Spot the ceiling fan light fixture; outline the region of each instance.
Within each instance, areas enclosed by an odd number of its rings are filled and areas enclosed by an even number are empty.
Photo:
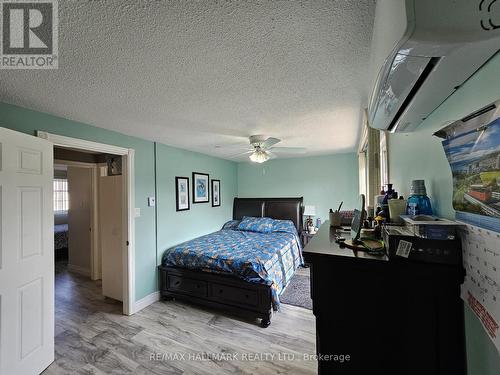
[[[258,149],[254,151],[249,157],[252,162],[261,163],[262,163],[268,160],[269,159],[269,155],[265,151]]]

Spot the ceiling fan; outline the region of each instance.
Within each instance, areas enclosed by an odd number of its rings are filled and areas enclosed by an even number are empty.
[[[246,151],[232,156],[235,157],[250,154],[249,157],[252,162],[261,163],[273,158],[277,157],[280,153],[287,154],[299,154],[307,152],[305,148],[293,147],[273,147],[282,140],[275,138],[271,137],[267,137],[263,135],[253,135],[249,137],[250,148]]]

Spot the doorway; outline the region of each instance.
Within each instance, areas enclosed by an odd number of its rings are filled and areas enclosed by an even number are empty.
[[[59,280],[70,286],[75,284],[69,283],[69,277],[61,278],[57,276],[69,272],[80,276],[95,281],[94,289],[98,291],[96,298],[103,297],[111,298],[121,303],[123,299],[123,261],[122,246],[124,235],[122,228],[123,200],[121,156],[91,152],[84,152],[54,146],[54,236],[56,281],[56,306],[58,301],[57,289],[65,289],[57,285]],[[68,292],[68,295],[81,295]]]
[[[86,173],[79,174],[90,176],[91,182],[91,194],[94,199],[90,211],[90,246],[89,267],[81,269],[73,267],[73,271],[83,271],[79,274],[95,280],[102,278],[102,269],[111,263],[111,270],[109,274],[114,276],[115,291],[108,291],[108,296],[115,299],[123,299],[122,313],[129,316],[135,312],[134,303],[135,298],[134,287],[135,274],[134,255],[134,199],[133,172],[134,150],[47,133],[39,131],[37,135],[52,142],[56,148],[93,155],[107,155],[115,158],[109,163],[102,158],[90,163],[86,161],[65,161],[67,174],[71,174],[70,170],[81,172],[81,169],[87,169]],[[106,233],[111,233],[111,238],[100,238],[99,209],[97,205],[99,194],[99,179],[108,178],[113,181],[105,181],[100,185],[108,187],[100,193],[105,195],[108,189],[120,189],[120,194],[109,195],[105,199],[107,203],[114,205],[115,209],[119,208],[121,218],[112,228],[106,227],[107,222],[103,223]],[[101,243],[107,243],[115,244],[113,251],[118,252],[123,258],[118,262],[115,256],[113,262],[107,262],[99,251]],[[71,262],[71,220],[68,214],[68,262]],[[117,159],[121,162],[121,175],[117,177],[109,175],[116,166]],[[55,156],[55,166],[63,164],[57,157],[57,150]],[[68,194],[70,202],[71,200],[71,190]],[[114,198],[114,202],[109,202],[109,198]],[[116,270],[122,271],[118,277]],[[72,190],[70,182],[67,189]],[[115,285],[121,283],[121,288]],[[117,238],[118,232],[122,237]]]

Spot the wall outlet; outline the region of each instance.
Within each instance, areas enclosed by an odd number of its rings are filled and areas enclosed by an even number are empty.
[[[141,212],[140,208],[135,208],[135,217],[139,217],[141,216]]]
[[[150,207],[154,207],[156,203],[156,201],[155,197],[148,197],[148,206]]]

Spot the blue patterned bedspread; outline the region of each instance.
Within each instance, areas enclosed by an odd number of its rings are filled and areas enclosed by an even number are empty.
[[[54,225],[54,246],[55,250],[61,249],[68,248],[68,224],[60,224],[58,225]]]
[[[290,280],[298,266],[303,264],[300,241],[292,222],[276,221],[279,222],[271,233],[262,233],[238,229],[233,220],[225,224],[222,230],[191,240],[166,250],[162,259],[162,264],[166,266],[172,266],[218,273],[234,275],[249,282],[270,285],[272,290],[273,310],[279,310],[279,296]]]

